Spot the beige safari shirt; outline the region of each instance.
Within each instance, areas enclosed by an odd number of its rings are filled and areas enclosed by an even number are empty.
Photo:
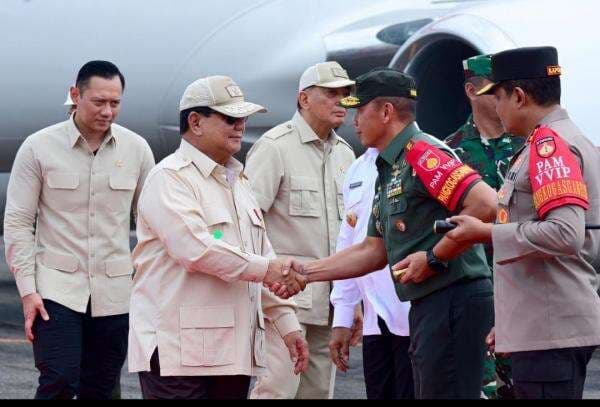
[[[345,172],[356,158],[349,144],[333,132],[327,141],[321,140],[300,114],[296,113],[292,120],[275,127],[263,135],[248,153],[246,170],[259,204],[265,215],[268,233],[278,256],[291,256],[303,260],[312,260],[327,257],[335,253],[335,246],[344,213],[343,200],[343,184]],[[317,325],[329,325],[329,304],[330,282],[309,284],[306,290],[294,297],[299,308],[298,317],[302,323]]]
[[[114,123],[96,154],[92,152],[71,118],[67,121],[51,126],[28,137],[20,148],[14,161],[8,188],[4,227],[7,262],[16,279],[18,289],[21,297],[37,292],[45,299],[54,301],[77,312],[85,313],[90,299],[92,316],[97,317],[128,313],[132,268],[129,240],[131,210],[135,205],[145,179],[154,164],[154,158],[146,141],[138,135]]]
[[[242,164],[232,158],[225,168],[218,164],[184,140],[178,150],[155,167],[149,176],[139,201],[137,225],[138,244],[133,255],[136,272],[131,300],[129,346],[129,367],[132,372],[149,371],[152,353],[158,347],[162,376],[227,375],[265,375],[266,357],[263,312],[271,320],[282,337],[300,329],[293,302],[280,300],[263,287],[261,283],[274,253],[266,234],[261,211],[242,172]]]
[[[544,221],[540,221],[534,206],[529,174],[530,143],[526,145],[512,160],[499,200],[501,208],[508,208],[508,223],[495,225],[493,229],[496,348],[497,352],[516,352],[600,345],[600,299],[597,293],[599,277],[592,265],[598,252],[600,241],[600,231],[584,231],[584,224],[600,224],[600,160],[594,146],[571,121],[566,111],[559,108],[546,117],[540,124],[550,127],[566,142],[581,164],[583,176],[589,192],[589,211],[574,205],[563,206],[550,211]]]

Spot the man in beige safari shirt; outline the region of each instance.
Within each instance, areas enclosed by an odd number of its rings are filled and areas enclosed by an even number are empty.
[[[254,145],[247,156],[247,173],[260,207],[264,213],[268,233],[278,256],[291,256],[304,260],[312,260],[333,255],[343,213],[343,184],[345,172],[355,159],[351,146],[335,133],[334,129],[342,125],[347,111],[338,104],[342,98],[348,96],[353,83],[346,72],[337,62],[326,62],[307,68],[300,81],[297,112],[291,121],[282,124],[265,133]],[[269,375],[258,381],[252,393],[252,398],[327,398],[332,396],[335,371],[329,357],[330,321],[330,308],[329,303],[330,283],[311,284],[306,290],[294,298],[299,308],[298,316],[311,350],[309,370],[298,378],[289,374],[289,363],[282,357],[286,349],[273,333],[272,325],[267,321],[267,337],[274,339],[268,343]]]
[[[44,129],[27,138],[19,150],[12,169],[8,190],[4,225],[7,262],[16,279],[17,286],[23,302],[26,336],[33,343],[34,359],[40,375],[36,398],[81,398],[106,399],[111,397],[127,353],[127,342],[129,297],[133,271],[129,245],[130,215],[147,175],[155,162],[147,142],[138,135],[113,123],[118,115],[125,82],[117,67],[106,61],[92,61],[82,67],[70,94],[78,109],[69,120]]]
[[[179,149],[156,166],[149,176],[140,198],[138,210],[138,245],[134,251],[134,262],[137,270],[131,300],[129,351],[129,369],[139,373],[143,397],[147,399],[183,398],[188,399],[246,399],[251,378],[267,372],[263,312],[273,323],[286,346],[286,358],[291,359],[290,374],[304,372],[308,363],[308,350],[295,314],[295,305],[290,301],[280,300],[260,285],[284,281],[283,272],[286,267],[295,290],[287,295],[295,294],[306,285],[294,281],[295,272],[275,257],[266,233],[262,215],[240,162],[231,157],[240,150],[246,119],[252,114],[265,111],[261,106],[245,101],[241,88],[226,76],[214,76],[197,80],[186,89],[180,104],[180,129],[183,139]]]

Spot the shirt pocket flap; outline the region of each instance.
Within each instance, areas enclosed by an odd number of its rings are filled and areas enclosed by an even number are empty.
[[[214,306],[210,307],[180,307],[180,325],[181,329],[208,328],[227,328],[234,327],[234,311],[232,307],[228,306]]]
[[[347,200],[347,209],[351,209],[361,202],[363,195],[363,191],[362,187],[360,188],[352,189],[348,191]]]
[[[72,190],[76,189],[79,185],[79,175],[75,173],[50,172],[47,177],[47,183],[50,188],[55,189],[63,189]]]
[[[317,178],[315,178],[300,176],[291,176],[290,181],[290,189],[295,191],[300,190],[305,190],[318,192],[319,191]]]
[[[133,267],[131,259],[128,258],[124,259],[117,260],[105,262],[105,271],[108,276],[111,277],[130,276],[133,272]]]
[[[262,219],[259,217],[257,213],[258,209],[248,208],[248,213],[253,224],[253,225],[264,229],[266,227],[264,227]]]
[[[71,255],[66,255],[60,254],[46,250],[42,256],[42,262],[46,267],[65,272],[73,273],[78,269],[79,263],[78,259]]]
[[[132,190],[136,188],[137,181],[135,176],[131,176],[111,174],[109,178],[109,184],[112,190]]]
[[[229,213],[226,208],[219,204],[215,202],[205,206],[203,208],[205,216],[206,224],[209,226],[225,223],[232,223],[232,219]]]
[[[390,203],[390,214],[392,215],[402,213],[406,211],[407,209],[408,204],[406,199],[404,198],[400,198],[397,202],[393,203]]]

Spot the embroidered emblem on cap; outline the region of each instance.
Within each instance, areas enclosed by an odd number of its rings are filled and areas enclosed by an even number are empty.
[[[346,107],[350,107],[357,106],[359,103],[360,105],[360,99],[354,96],[350,96],[340,100],[340,105]]]
[[[559,66],[548,66],[547,69],[547,75],[550,76],[560,76],[562,73],[562,68]]]
[[[242,97],[244,96],[242,91],[240,87],[236,85],[229,85],[231,86],[227,86],[226,89],[231,97],[233,98],[238,97]]]
[[[117,168],[118,167],[122,167],[124,166],[124,162],[121,160],[117,160],[115,164]]]
[[[347,72],[343,69],[334,67],[333,69],[332,67],[332,73],[334,77],[337,77],[347,79],[348,77],[348,76]]]

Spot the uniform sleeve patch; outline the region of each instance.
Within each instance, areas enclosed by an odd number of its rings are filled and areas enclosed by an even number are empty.
[[[480,175],[472,168],[464,164],[456,158],[449,156],[441,150],[423,141],[419,141],[413,144],[407,156],[407,160],[425,186],[431,196],[436,199],[450,211],[454,211],[463,194],[474,181],[481,179]]]
[[[530,181],[532,187],[534,204],[540,219],[544,219],[548,212],[556,208],[567,205],[577,205],[589,210],[589,202],[587,186],[584,181],[578,161],[565,141],[549,127],[539,127],[530,139],[531,144],[529,169]]]

